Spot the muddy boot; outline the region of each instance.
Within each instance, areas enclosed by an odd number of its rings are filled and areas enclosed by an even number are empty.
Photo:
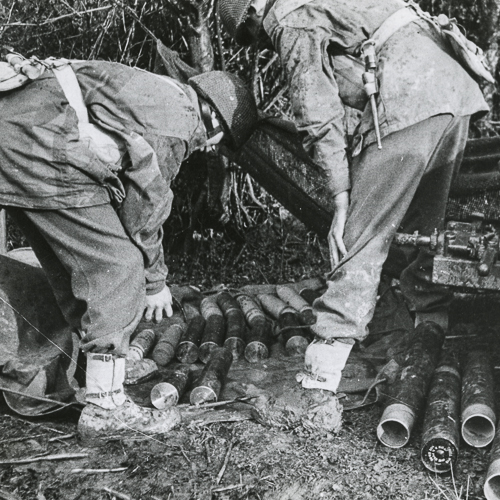
[[[165,411],[155,410],[138,406],[125,396],[123,385],[125,377],[125,358],[120,357],[110,354],[87,353],[87,372],[86,377],[87,385],[86,402],[88,403],[82,412],[78,425],[78,433],[83,440],[88,442],[98,438],[137,433],[146,434],[158,434],[167,432],[180,422],[180,413],[175,407]]]

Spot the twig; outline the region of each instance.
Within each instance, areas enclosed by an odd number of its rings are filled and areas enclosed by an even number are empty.
[[[112,8],[112,6],[102,6],[104,7],[99,7],[82,11],[74,12],[70,14],[67,14],[53,18],[51,18],[39,23],[23,23],[19,22],[4,24],[3,27],[29,27],[42,26],[53,23],[68,17],[80,16],[84,14],[91,13],[97,11],[108,10]]]
[[[60,430],[49,427],[33,422],[19,418],[16,417],[12,415],[4,415],[2,416],[7,417],[13,420],[27,424],[32,426],[37,427],[53,432],[64,435],[65,433],[64,431],[60,431]]]
[[[30,436],[26,436],[17,438],[13,438],[7,439],[0,441],[0,444],[4,444],[9,443],[19,442],[31,439],[35,439],[37,438],[44,437],[44,434],[37,434],[39,435]]]
[[[239,484],[237,484],[219,488],[215,489],[212,490],[212,493],[219,493],[233,490],[241,488],[246,486],[245,484],[241,483]]]
[[[122,493],[110,488],[106,487],[101,487],[100,490],[108,493],[115,496],[117,498],[121,500],[132,500],[132,497]]]
[[[70,472],[73,473],[87,473],[91,474],[98,473],[110,473],[123,472],[127,470],[129,468],[125,467],[120,467],[122,468],[106,469],[90,469],[76,468],[71,470]]]
[[[255,195],[251,178],[249,174],[245,174],[245,178],[248,188],[248,192],[250,197],[255,204],[264,211],[266,211],[266,209],[264,205],[258,200],[257,199]]]
[[[52,399],[39,396],[30,395],[25,393],[0,386],[0,391],[2,391],[11,394],[16,395],[43,402],[46,402],[60,406],[62,408],[75,405],[80,403],[75,402],[65,403]]]
[[[205,448],[207,464],[209,465],[211,464],[210,453],[208,442],[205,442]]]
[[[232,449],[234,444],[234,440],[231,440],[231,441],[228,447],[223,464],[219,472],[216,480],[216,484],[219,484],[224,474],[227,467]]]
[[[73,433],[71,434],[69,434],[52,438],[49,439],[48,442],[52,442],[69,439],[73,438],[77,434]]]
[[[185,404],[177,405],[178,408],[183,408],[195,410],[213,408],[217,407],[235,403],[244,402],[255,398],[257,396],[244,396],[246,397],[241,397],[230,400],[214,402],[212,403],[207,403],[194,406],[193,405]]]
[[[44,461],[67,460],[84,458],[88,458],[88,453],[76,453],[72,454],[68,454],[50,455],[35,457],[31,457],[23,459],[0,461],[0,465],[16,465]]]
[[[187,462],[188,462],[191,466],[192,462],[187,455],[182,446],[179,446],[181,453]]]

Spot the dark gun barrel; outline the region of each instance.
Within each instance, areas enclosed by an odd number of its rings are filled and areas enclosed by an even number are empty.
[[[213,297],[206,297],[201,303],[201,313],[206,322],[199,351],[199,359],[205,364],[208,360],[212,350],[218,347],[222,347],[225,330],[225,323],[223,314]]]
[[[377,429],[377,436],[381,443],[392,448],[400,448],[408,443],[416,418],[423,408],[431,378],[437,363],[444,338],[444,330],[433,322],[423,322],[417,326],[411,343],[407,349],[401,371],[393,384],[389,387],[388,400]]]
[[[194,384],[193,388],[190,395],[190,402],[193,406],[218,400],[219,395],[224,385],[233,360],[232,352],[226,348],[217,348],[211,350],[210,356],[200,375]]]
[[[467,354],[462,383],[462,403],[461,408],[462,436],[467,444],[476,447],[484,447],[491,443],[495,435],[496,418],[494,396],[494,382],[493,371],[489,355],[485,351],[475,350]]]
[[[158,409],[163,410],[169,407],[177,405],[178,402],[188,388],[191,376],[191,372],[188,365],[183,365],[170,372],[166,373],[163,377],[163,381],[155,385],[152,389],[150,395],[151,401],[154,407]]]
[[[460,413],[461,379],[458,362],[453,354],[444,352],[432,378],[424,419],[421,448],[421,459],[426,468],[432,472],[439,473],[449,472],[454,466],[458,458],[460,437],[459,420]]]
[[[243,355],[245,348],[245,343],[244,339],[246,326],[244,314],[235,298],[229,293],[229,292],[225,291],[217,294],[217,302],[226,320],[226,334],[224,343],[224,347],[230,349],[233,355],[233,360],[238,360]]]

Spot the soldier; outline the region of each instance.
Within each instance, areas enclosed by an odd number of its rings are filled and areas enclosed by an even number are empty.
[[[170,212],[173,195],[170,187],[183,161],[194,151],[211,147],[223,140],[231,147],[239,147],[249,135],[256,122],[257,114],[253,98],[241,81],[231,74],[216,71],[194,76],[187,86],[169,78],[119,64],[99,61],[27,60],[10,53],[10,63],[0,63],[0,158],[0,203],[22,230],[43,267],[65,320],[81,337],[81,348],[87,355],[86,401],[118,416],[121,421],[141,417],[137,427],[146,432],[148,428],[148,410],[135,407],[125,397],[123,390],[125,358],[130,337],[141,318],[160,321],[164,313],[172,315],[171,294],[165,281],[167,273],[162,247],[162,226]]]
[[[333,270],[329,276],[328,289],[314,304],[318,322],[311,328],[317,337],[306,352],[302,387],[326,389],[335,392],[354,341],[364,339],[375,306],[380,275],[396,230],[429,234],[435,229],[442,229],[451,181],[460,166],[471,120],[487,112],[488,108],[476,81],[458,60],[452,46],[441,33],[438,24],[413,3],[400,0],[347,2],[343,0],[220,0],[219,11],[227,30],[241,45],[268,38],[278,53],[287,77],[294,120],[306,150],[323,169],[333,197],[335,212],[328,238]],[[433,319],[446,329],[450,291],[431,286],[432,255],[422,250],[406,262],[400,276],[402,290],[417,323]],[[354,135],[350,170],[347,162],[343,103],[360,103],[359,96],[346,93],[345,80],[361,83],[361,72],[354,71],[356,65],[338,67],[335,58],[340,55],[355,59],[363,55],[367,64],[364,84],[374,106],[366,96],[359,109],[364,112]]]

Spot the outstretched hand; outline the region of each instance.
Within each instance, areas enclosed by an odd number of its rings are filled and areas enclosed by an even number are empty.
[[[166,285],[161,291],[155,294],[146,296],[146,303],[144,315],[144,319],[151,322],[152,318],[156,323],[160,323],[163,317],[163,312],[165,311],[167,317],[171,317],[173,313],[172,308],[172,296],[169,289]]]
[[[328,236],[328,240],[330,252],[330,257],[332,268],[336,266],[342,258],[346,255],[347,251],[343,240],[344,232],[349,204],[349,191],[343,191],[334,196],[334,207],[335,211],[331,227]]]

